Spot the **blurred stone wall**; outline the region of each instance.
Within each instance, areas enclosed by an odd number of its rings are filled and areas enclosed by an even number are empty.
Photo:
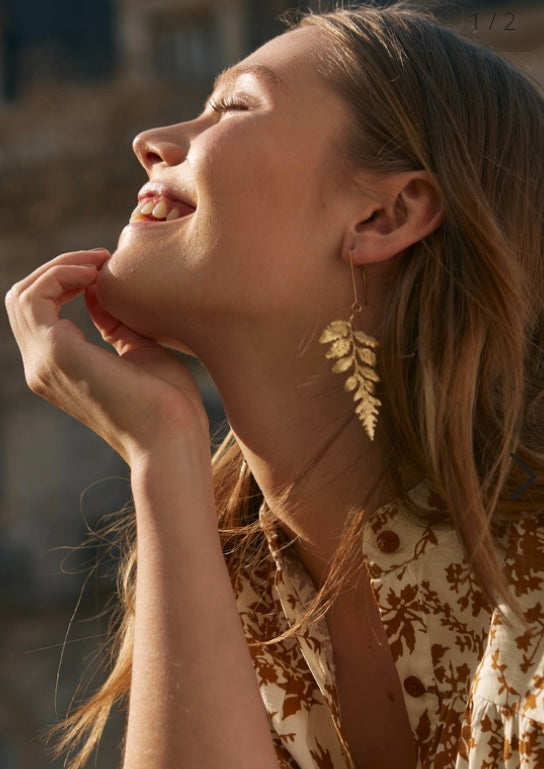
[[[59,0],[0,0],[0,76],[3,86],[0,108],[0,286],[3,295],[14,282],[63,251],[104,246],[112,249],[136,202],[136,193],[147,177],[131,151],[132,138],[146,127],[185,120],[199,112],[216,73],[283,29],[276,16],[295,3],[240,0],[102,0],[95,6]],[[88,573],[98,551],[92,548],[71,553],[70,549],[84,540],[87,525],[94,527],[102,515],[119,510],[130,498],[127,468],[113,451],[86,428],[26,390],[20,358],[4,313],[0,335],[0,769],[42,769],[63,765],[47,757],[36,735],[64,714],[82,675],[96,654],[107,625],[100,614],[113,587],[113,562],[104,551],[104,564],[95,575]],[[448,9],[464,32],[498,48],[544,83],[543,14],[541,3],[482,4]],[[193,359],[188,359],[200,384],[213,427],[225,418],[213,383]],[[118,764],[121,723],[113,718],[95,765],[110,769]],[[79,299],[65,311],[97,342],[97,336]],[[43,35],[46,8],[56,35]],[[70,14],[75,6],[88,27]],[[24,14],[36,14],[27,30]],[[71,623],[78,596],[82,599]],[[514,25],[507,14],[515,9]]]

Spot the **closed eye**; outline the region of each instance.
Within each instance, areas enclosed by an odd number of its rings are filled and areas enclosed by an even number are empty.
[[[214,111],[219,113],[231,110],[238,111],[243,111],[248,110],[248,106],[242,102],[236,101],[230,97],[223,97],[218,100],[212,98],[208,101],[210,106]]]

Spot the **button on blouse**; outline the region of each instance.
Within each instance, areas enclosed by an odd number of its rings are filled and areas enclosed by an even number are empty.
[[[387,530],[380,532],[377,538],[377,545],[380,551],[384,553],[392,553],[398,550],[400,543],[399,536],[394,531]]]
[[[418,751],[417,769],[519,769],[541,769],[544,752],[544,571],[533,558],[516,561],[510,554],[530,555],[544,552],[544,521],[533,515],[511,524],[506,538],[505,571],[530,627],[523,627],[504,609],[511,627],[487,603],[475,580],[453,527],[432,524],[433,514],[445,509],[426,478],[407,493],[422,512],[421,520],[410,519],[397,500],[380,507],[363,528],[361,555],[367,565],[372,589],[405,696],[405,706]],[[276,752],[279,769],[356,769],[342,730],[335,680],[334,658],[326,622],[320,620],[303,633],[273,645],[249,647]],[[283,544],[274,515],[263,502],[259,514],[266,555],[232,585],[247,641],[266,640],[287,631],[301,616],[315,594],[314,584],[293,550]]]

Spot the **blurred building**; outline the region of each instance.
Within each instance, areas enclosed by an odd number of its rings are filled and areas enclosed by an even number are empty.
[[[277,15],[296,4],[277,0],[107,0],[0,0],[0,245],[2,293],[38,265],[64,251],[103,245],[112,249],[135,204],[136,193],[146,177],[130,150],[132,137],[146,127],[185,120],[199,112],[216,73],[284,29]],[[74,623],[70,619],[96,550],[70,553],[61,546],[73,547],[84,539],[87,522],[93,527],[102,515],[120,509],[129,498],[128,471],[118,456],[91,432],[26,389],[19,354],[4,317],[0,337],[0,769],[43,769],[60,765],[47,758],[36,736],[39,730],[56,722],[55,687],[62,645],[69,629],[59,677],[57,704],[59,718],[64,713],[79,679],[105,628],[103,619],[96,618],[113,586],[107,554],[104,567],[86,583]],[[544,83],[544,16],[541,3],[483,3],[446,5],[444,10],[464,32],[494,46]],[[213,383],[191,358],[213,426],[219,426],[224,417]],[[117,762],[119,727],[114,723],[95,766],[112,768]],[[95,341],[97,337],[80,302],[76,301],[66,311]],[[298,4],[318,8],[319,2]]]
[[[24,0],[0,0],[0,287],[3,292],[38,265],[64,251],[103,245],[113,250],[136,202],[136,193],[147,177],[132,153],[131,140],[143,128],[187,119],[200,111],[216,73],[282,29],[275,16],[288,6],[282,2],[249,3],[242,0],[156,0],[152,3],[141,0]],[[97,550],[69,551],[85,539],[87,523],[94,528],[102,515],[118,511],[130,498],[127,467],[112,450],[85,427],[27,391],[19,354],[4,316],[0,339],[0,769],[41,769],[61,765],[45,755],[38,733],[63,715],[106,627],[105,619],[96,619],[112,589],[111,558],[93,575],[88,574]],[[224,415],[212,381],[193,359],[187,360],[200,384],[213,429],[221,426]],[[97,767],[118,765],[119,724],[113,721],[97,759]],[[64,312],[100,343],[78,299]],[[78,596],[82,598],[74,623],[69,624]],[[65,635],[68,642],[59,668]]]

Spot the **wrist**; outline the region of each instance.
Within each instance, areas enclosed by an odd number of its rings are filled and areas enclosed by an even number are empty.
[[[209,433],[200,423],[178,425],[174,419],[170,419],[166,423],[161,425],[156,422],[153,430],[148,432],[145,438],[140,437],[131,441],[128,448],[128,463],[133,474],[142,474],[154,471],[161,466],[167,466],[173,462],[194,463],[200,461],[206,465],[211,465],[211,450]]]
[[[153,446],[135,451],[131,464],[131,485],[138,519],[141,523],[161,520],[161,526],[172,517],[178,521],[185,519],[208,518],[217,528],[217,521],[211,462],[211,451],[209,439],[189,440],[187,435],[178,436],[174,439],[163,439]]]

